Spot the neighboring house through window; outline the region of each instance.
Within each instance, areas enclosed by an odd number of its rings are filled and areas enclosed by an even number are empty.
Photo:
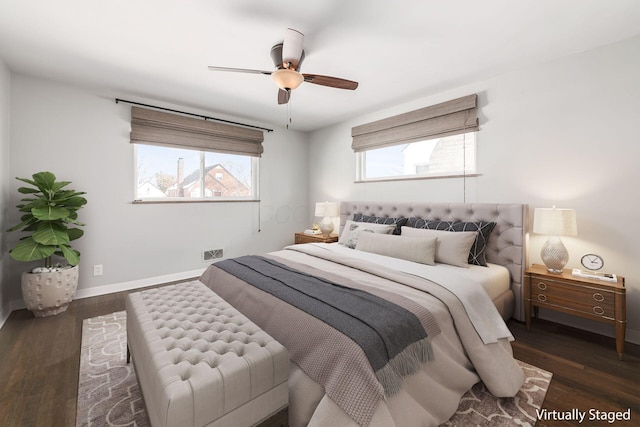
[[[476,132],[451,136],[363,151],[356,153],[358,176],[358,181],[389,179],[399,179],[429,177],[441,177],[467,175],[472,175],[476,173]]]
[[[256,199],[257,195],[255,190],[257,181],[257,158],[249,156],[234,155],[222,153],[206,152],[148,145],[136,144],[137,172],[137,199],[142,200],[165,199],[193,199]]]
[[[204,183],[204,197],[246,197],[251,196],[251,191],[250,184],[246,184],[227,170],[223,165],[219,164],[205,167],[202,173],[205,179],[201,179],[201,170],[196,170],[185,177],[178,177],[177,182],[166,190],[167,197],[186,197],[187,193],[191,197],[202,197],[203,181]],[[178,162],[184,162],[184,159],[179,159]]]

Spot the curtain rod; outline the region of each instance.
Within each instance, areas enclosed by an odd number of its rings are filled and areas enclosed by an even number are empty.
[[[274,130],[266,128],[228,120],[211,117],[203,115],[186,112],[173,109],[165,108],[137,102],[125,100],[119,98],[115,98],[115,102],[117,103],[121,102],[136,105],[153,108],[166,111],[188,115],[197,117],[201,118],[205,120],[213,120],[226,123],[257,129],[262,130],[269,132]]]

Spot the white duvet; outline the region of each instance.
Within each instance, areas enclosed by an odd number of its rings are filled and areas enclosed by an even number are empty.
[[[504,338],[510,341],[514,339],[512,335],[486,291],[479,282],[474,276],[475,269],[464,268],[445,264],[427,265],[348,248],[338,243],[332,244],[310,244],[306,248],[314,247],[318,250],[328,251],[345,258],[353,258],[362,260],[407,274],[429,280],[441,286],[452,293],[459,299],[476,330],[485,344],[495,343]],[[293,250],[304,250],[304,247],[291,246],[284,249]]]

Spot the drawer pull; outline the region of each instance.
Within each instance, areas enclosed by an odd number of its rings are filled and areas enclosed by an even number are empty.
[[[547,289],[547,285],[543,282],[539,282],[537,286],[538,286],[539,289],[544,291],[545,290]]]
[[[594,306],[593,308],[593,312],[597,315],[603,315],[605,311],[602,307],[598,306]]]
[[[593,295],[593,299],[598,302],[600,302],[604,301],[605,297],[600,293],[594,293]]]
[[[546,295],[542,294],[539,294],[538,296],[538,300],[542,302],[546,302],[547,300],[547,299]]]

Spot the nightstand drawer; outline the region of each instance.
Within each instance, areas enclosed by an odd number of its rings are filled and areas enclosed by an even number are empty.
[[[295,244],[299,244],[315,242],[318,240],[311,237],[307,237],[309,236],[303,235],[295,234]]]
[[[561,283],[541,277],[531,276],[531,300],[533,304],[541,306],[550,305],[580,312],[586,315],[594,316],[611,319],[615,319],[615,304],[613,292],[580,284]]]

